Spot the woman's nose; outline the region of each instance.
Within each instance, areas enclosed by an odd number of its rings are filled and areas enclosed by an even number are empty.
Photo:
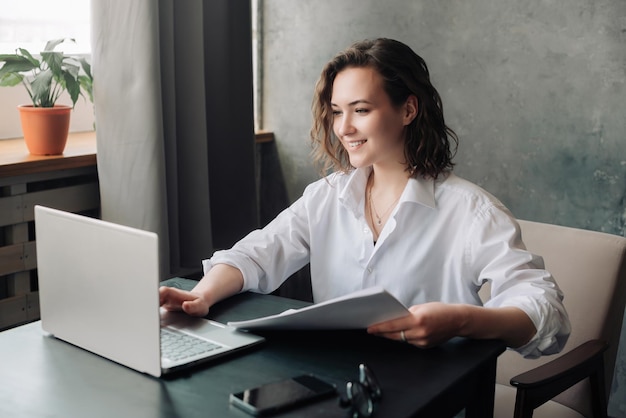
[[[338,121],[338,127],[337,132],[340,137],[354,133],[355,129],[351,122],[350,118],[347,116],[342,116]]]

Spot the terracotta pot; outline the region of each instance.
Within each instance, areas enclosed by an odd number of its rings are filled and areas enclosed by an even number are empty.
[[[18,109],[20,113],[22,129],[26,145],[31,154],[40,155],[55,155],[62,154],[65,148],[69,131],[70,118],[72,107],[63,105],[56,105],[51,108],[35,107],[32,105],[19,105]]]

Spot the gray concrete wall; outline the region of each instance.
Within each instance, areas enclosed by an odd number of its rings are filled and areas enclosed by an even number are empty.
[[[318,178],[310,162],[308,139],[312,90],[322,66],[336,52],[356,40],[377,37],[392,37],[406,42],[428,62],[434,83],[442,96],[447,121],[460,137],[456,173],[479,184],[500,198],[517,217],[626,235],[626,0],[445,0],[318,0],[314,1],[264,0],[263,128],[274,131],[290,200],[296,199],[307,184]],[[623,331],[620,356],[610,409],[613,416],[626,417],[626,338]]]

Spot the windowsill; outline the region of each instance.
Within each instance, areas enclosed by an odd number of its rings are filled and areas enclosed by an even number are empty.
[[[30,154],[22,138],[0,140],[0,178],[31,174],[48,171],[77,168],[96,165],[96,134],[94,130],[85,132],[70,133],[65,150],[62,155],[46,156],[39,156]],[[261,131],[255,134],[256,144],[271,142],[275,139],[272,132]]]
[[[270,131],[259,131],[255,133],[255,141],[257,144],[266,143],[274,141],[274,133]]]
[[[96,165],[96,136],[95,131],[88,131],[86,132],[70,133],[68,139],[66,147],[62,155],[43,156],[30,154],[24,142],[23,138],[19,138],[0,140],[0,177],[9,177],[32,174],[47,171],[69,169]]]

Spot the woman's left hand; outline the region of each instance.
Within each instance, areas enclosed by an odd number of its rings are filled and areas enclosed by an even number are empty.
[[[463,305],[446,304],[439,302],[431,302],[413,306],[409,308],[411,314],[403,317],[383,322],[371,326],[366,330],[369,333],[400,341],[404,341],[423,348],[436,346],[460,334],[464,324]]]
[[[367,329],[368,333],[382,336],[396,340],[405,341],[419,347],[431,347],[441,344],[454,337],[458,336],[479,339],[501,339],[510,347],[519,347],[531,340],[536,332],[536,328],[527,314],[517,307],[510,307],[488,308],[465,304],[449,304],[438,302],[431,302],[409,307],[410,315],[372,325]]]

